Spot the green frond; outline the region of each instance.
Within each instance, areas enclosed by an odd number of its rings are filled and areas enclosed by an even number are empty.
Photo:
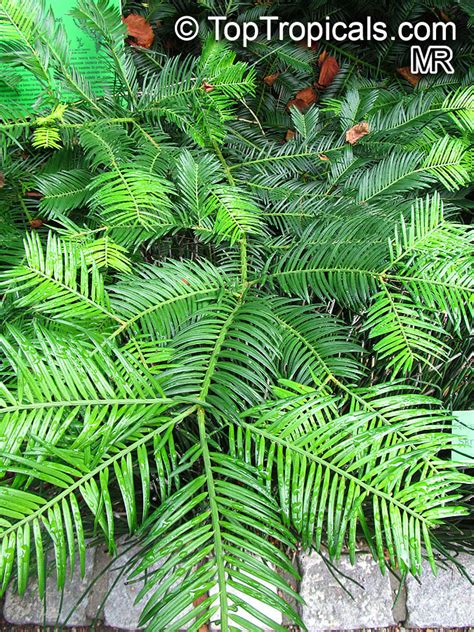
[[[254,42],[249,42],[248,47],[249,52],[255,57],[258,63],[266,62],[270,61],[275,64],[278,69],[282,71],[289,69],[294,72],[304,76],[310,76],[312,72],[313,56],[313,52],[302,47],[297,47],[293,46],[288,42],[272,41],[262,38],[258,38]]]
[[[262,234],[263,230],[263,226],[261,218],[261,211],[252,199],[237,188],[229,186],[215,186],[212,195],[214,204],[217,208],[213,230],[214,234],[220,239],[227,239],[233,244],[247,235],[256,234]]]
[[[471,85],[466,88],[460,88],[451,95],[447,96],[443,104],[443,107],[450,110],[452,119],[461,131],[472,132],[474,131],[474,90]]]
[[[93,124],[84,126],[79,133],[79,139],[92,168],[96,169],[99,167],[117,168],[119,163],[128,159],[134,148],[134,141],[123,126],[117,123],[110,123],[106,125]]]
[[[110,456],[105,452],[102,459],[94,465],[84,463],[73,450],[62,450],[55,454],[55,460],[40,460],[0,453],[2,461],[8,455],[8,470],[11,476],[22,477],[29,470],[34,471],[34,479],[47,482],[56,488],[56,494],[50,498],[17,490],[12,495],[4,493],[5,486],[0,486],[0,505],[5,518],[2,522],[0,534],[2,540],[1,593],[5,591],[14,568],[17,575],[17,585],[20,593],[24,592],[31,569],[30,561],[35,555],[39,593],[42,599],[45,593],[47,541],[53,545],[58,590],[62,590],[67,580],[67,573],[73,571],[76,557],[79,561],[82,577],[85,573],[86,543],[86,511],[90,512],[87,517],[102,531],[111,551],[115,549],[115,518],[112,507],[111,487],[115,483],[125,505],[128,530],[132,533],[136,531],[139,522],[146,519],[150,505],[149,491],[151,482],[149,452],[143,447],[154,442],[157,468],[163,467],[160,462],[163,449],[168,452],[170,437],[169,430],[189,412],[184,413],[170,420],[162,416],[158,420],[154,419],[160,423],[157,428],[130,443]],[[135,490],[136,481],[135,470],[140,472],[139,486],[143,493],[141,507],[137,506]],[[5,474],[4,464],[0,469]],[[12,506],[12,497],[16,502]]]
[[[225,42],[217,42],[210,36],[205,43],[200,58],[188,57],[184,59],[178,57],[167,59],[158,75],[147,77],[138,106],[140,111],[151,120],[163,117],[192,135],[199,144],[206,145],[213,140],[221,143],[225,135],[222,122],[232,117],[235,101],[254,91],[255,71],[244,63],[236,60],[236,55]],[[210,90],[206,92],[205,85],[211,86]],[[189,116],[190,111],[194,116]]]
[[[454,139],[446,136],[434,144],[422,166],[425,169],[436,176],[446,189],[451,190],[455,190],[470,183],[470,174],[472,174],[472,157],[467,150],[466,144],[461,139]]]
[[[20,331],[12,329],[0,341],[0,352],[3,381],[0,388],[0,470],[3,480],[0,486],[0,501],[3,517],[0,531],[3,547],[1,582],[4,590],[13,566],[15,543],[18,551],[18,588],[24,591],[30,570],[28,561],[34,541],[40,581],[40,594],[44,593],[45,567],[44,537],[49,533],[54,545],[59,589],[64,587],[67,559],[72,570],[77,547],[83,573],[85,548],[84,506],[89,506],[93,520],[103,531],[112,550],[114,546],[114,517],[111,507],[112,497],[108,490],[114,479],[124,502],[129,532],[135,531],[139,522],[147,517],[150,507],[150,469],[147,443],[154,445],[155,469],[163,472],[163,456],[173,448],[171,431],[175,421],[163,415],[171,402],[165,397],[157,379],[142,366],[141,360],[125,350],[109,353],[91,340],[71,342],[70,337],[58,337],[36,327],[34,340],[26,338]],[[15,503],[6,491],[14,478],[13,490],[30,469],[33,480],[48,482],[53,494],[46,489],[39,493],[16,491]],[[137,505],[135,463],[139,465],[142,500],[140,520]],[[173,489],[166,483],[162,490],[163,497]]]
[[[131,59],[130,54],[123,45],[126,32],[126,27],[122,24],[120,16],[115,7],[109,4],[108,0],[98,0],[97,2],[89,0],[79,0],[76,6],[72,9],[71,14],[84,28],[92,32],[93,36],[100,41],[105,48],[113,64],[117,74],[126,90],[131,103],[136,103],[137,98],[138,86],[136,69]]]
[[[5,293],[13,295],[15,307],[19,309],[28,308],[52,318],[72,323],[78,320],[91,322],[104,319],[121,322],[119,318],[109,311],[109,300],[104,285],[104,279],[96,266],[89,267],[84,253],[72,243],[62,240],[50,232],[46,246],[44,247],[38,234],[33,233],[25,237],[25,260],[0,276],[0,285]]]
[[[60,149],[62,146],[61,141],[61,137],[58,128],[51,126],[45,127],[39,127],[35,130],[33,135],[32,142],[33,147],[37,148],[48,149]]]
[[[362,348],[355,343],[346,325],[335,318],[323,314],[317,313],[313,306],[302,306],[298,302],[285,299],[275,299],[274,312],[282,331],[282,339],[280,344],[281,360],[281,374],[286,378],[303,383],[314,383],[315,378],[322,384],[330,376],[351,381],[361,380],[363,373],[363,368],[355,356],[362,353]]]
[[[113,241],[107,234],[106,236],[96,239],[86,245],[83,250],[87,264],[93,267],[97,267],[99,270],[103,268],[111,269],[125,273],[131,272],[131,262],[126,249]]]
[[[277,282],[285,294],[292,294],[309,301],[312,291],[320,298],[336,299],[344,303],[355,306],[363,304],[371,297],[377,287],[377,278],[384,268],[387,249],[383,244],[367,244],[364,248],[355,243],[350,247],[335,249],[330,239],[324,244],[307,245],[304,240],[282,256],[272,269],[267,278],[271,283]],[[342,231],[349,235],[355,226],[349,222],[335,222],[327,229],[326,234],[341,236]]]
[[[298,108],[292,107],[290,112],[293,125],[294,125],[295,130],[305,141],[310,142],[315,139],[315,137],[320,130],[320,126],[318,125],[319,119],[319,109],[313,106],[306,113],[302,113]]]
[[[365,172],[358,182],[357,202],[366,203],[381,195],[396,194],[411,187],[418,189],[425,188],[434,182],[433,172],[427,168],[423,170],[423,155],[419,152],[396,151]]]
[[[278,353],[278,343],[280,335],[275,318],[268,303],[264,298],[248,295],[232,298],[224,294],[219,303],[210,305],[196,311],[190,323],[185,325],[173,338],[174,354],[170,361],[175,365],[165,377],[164,389],[170,394],[195,398],[208,404],[217,416],[234,416],[244,408],[262,401],[268,387],[268,380],[275,376],[275,359]]]
[[[198,65],[200,78],[212,85],[213,90],[206,94],[217,107],[220,112],[224,113],[234,106],[236,100],[240,99],[253,92],[256,74],[254,69],[246,63],[236,59],[236,54],[225,41],[216,42],[214,38],[209,37],[204,44]]]
[[[103,173],[95,177],[88,186],[91,196],[89,202],[92,209],[102,217],[104,222],[112,227],[129,226],[140,226],[150,229],[159,229],[161,223],[172,223],[172,202],[170,198],[175,192],[172,184],[163,178],[151,173],[139,170],[132,162],[121,167],[117,167],[112,171]]]
[[[443,204],[438,193],[416,202],[411,211],[410,223],[401,219],[400,228],[396,230],[395,237],[390,244],[391,260],[390,267],[393,279],[398,281],[429,309],[445,314],[458,329],[461,320],[468,321],[472,312],[472,296],[473,288],[472,279],[471,238],[469,229],[449,221],[444,217]]]
[[[15,0],[5,0],[0,7],[0,26],[1,56],[3,60],[10,60],[15,54],[26,69],[34,73],[37,79],[51,89],[53,83],[49,71],[49,60],[43,48],[35,45],[38,38],[38,30],[44,15],[41,4],[30,0],[26,2],[19,2]]]
[[[2,43],[2,57],[8,61],[20,59],[22,65],[37,78],[47,90],[50,96],[55,92],[60,94],[57,102],[72,95],[76,98],[83,99],[96,113],[102,110],[95,102],[95,96],[88,81],[71,65],[69,41],[62,25],[56,20],[51,9],[46,9],[44,2],[11,0],[5,0],[0,8],[0,31]],[[51,72],[53,68],[58,81],[54,80]]]
[[[210,193],[217,184],[223,182],[222,169],[218,160],[210,154],[199,155],[199,160],[188,151],[183,150],[176,161],[179,204],[187,215],[199,226],[204,218],[215,209]]]
[[[404,98],[391,103],[384,108],[383,104],[375,111],[373,116],[369,118],[369,126],[375,133],[379,132],[384,135],[394,133],[398,134],[410,129],[414,129],[415,125],[425,126],[428,121],[434,121],[438,119],[446,120],[450,118],[465,131],[470,131],[470,122],[474,107],[472,86],[462,87],[445,97],[443,92],[425,92],[415,93]]]
[[[119,316],[122,322],[112,335],[115,336],[128,331],[140,332],[157,339],[171,338],[188,319],[202,307],[219,301],[223,294],[231,292],[236,279],[226,275],[220,270],[207,262],[178,261],[167,261],[159,267],[151,266],[143,267],[139,276],[135,275],[123,279],[109,288],[112,311]]]
[[[442,326],[436,323],[434,315],[426,313],[426,308],[418,301],[413,300],[409,295],[397,292],[396,288],[383,283],[383,290],[375,296],[367,315],[365,326],[369,332],[369,337],[380,339],[374,346],[381,359],[391,357],[391,361],[387,365],[395,378],[398,373],[409,373],[418,362],[425,363],[432,367],[435,361],[441,362],[447,360],[449,348],[442,339],[446,337],[446,333]]]
[[[50,216],[66,213],[85,204],[89,197],[88,185],[90,181],[90,174],[84,169],[72,169],[49,174],[43,174],[37,180],[38,189],[43,195],[40,202],[40,207],[42,211]]]
[[[422,545],[434,568],[432,532],[443,517],[464,515],[467,510],[458,504],[460,496],[457,490],[467,481],[467,477],[435,456],[449,444],[450,438],[441,430],[450,418],[442,411],[430,408],[437,403],[430,398],[416,394],[389,394],[393,386],[381,387],[373,392],[359,390],[358,397],[363,403],[367,399],[370,407],[358,406],[347,412],[333,399],[311,390],[274,403],[261,413],[253,410],[250,421],[243,421],[237,432],[238,443],[252,442],[252,449],[246,453],[250,462],[261,468],[262,475],[278,481],[280,504],[285,524],[293,524],[305,544],[319,549],[323,541],[327,542],[330,555],[334,559],[340,556],[343,546],[348,546],[352,559],[356,549],[356,528],[359,524],[383,572],[385,572],[385,549],[389,552],[391,564],[396,564],[403,571],[421,574]],[[447,486],[441,493],[438,486],[440,471]],[[411,467],[420,472],[420,479],[412,479]],[[425,459],[433,462],[433,469],[424,467]],[[403,429],[403,441],[396,435]]]
[[[36,326],[34,340],[29,338],[16,329],[12,329],[1,340],[2,355],[5,360],[2,370],[4,381],[2,388],[2,425],[3,449],[10,454],[16,454],[21,447],[23,455],[41,448],[35,442],[48,444],[54,452],[54,447],[66,433],[77,435],[76,440],[70,435],[70,447],[82,445],[84,449],[94,441],[103,441],[102,449],[106,448],[107,439],[129,430],[144,415],[139,406],[148,405],[153,416],[153,406],[160,408],[166,401],[163,392],[154,378],[129,353],[114,351],[114,356],[110,357],[95,342],[77,340],[72,348],[68,337],[59,337]],[[109,414],[109,437],[101,436],[102,430],[97,423]]]
[[[132,577],[137,577],[148,571],[145,586],[139,597],[151,593],[140,620],[149,630],[160,629],[178,630],[195,618],[197,626],[212,621],[226,629],[234,625],[248,629],[259,629],[263,625],[282,632],[286,629],[278,622],[278,613],[282,612],[294,622],[302,626],[302,621],[280,593],[300,599],[276,570],[281,569],[294,576],[293,568],[277,546],[268,539],[268,532],[276,543],[291,543],[293,538],[290,532],[282,525],[278,515],[278,506],[258,479],[255,470],[237,458],[210,451],[201,432],[201,450],[205,465],[205,474],[196,478],[164,503],[153,517],[152,528],[145,538],[141,559],[136,563]],[[258,607],[258,603],[270,604],[274,613],[274,619]],[[192,518],[180,525],[180,517],[197,508]],[[153,563],[162,561],[157,570],[153,570]],[[251,596],[257,602],[254,606],[247,598]]]

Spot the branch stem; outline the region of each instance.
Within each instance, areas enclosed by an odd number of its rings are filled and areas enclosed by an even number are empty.
[[[197,418],[198,422],[200,443],[205,472],[213,530],[214,545],[217,570],[217,575],[219,591],[219,599],[221,615],[220,624],[220,628],[224,631],[229,629],[228,624],[228,611],[226,582],[225,565],[220,520],[210,454],[208,444],[208,438],[205,419],[205,410],[200,406],[197,407]]]

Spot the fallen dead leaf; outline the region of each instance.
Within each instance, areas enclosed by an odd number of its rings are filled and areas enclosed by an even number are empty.
[[[209,597],[209,592],[207,591],[201,595],[197,596],[193,601],[193,606],[196,608],[201,604],[206,601]],[[204,623],[198,628],[198,632],[209,632],[209,625],[206,623]],[[202,566],[203,562],[201,561],[198,565],[198,567]]]
[[[316,102],[318,98],[318,94],[313,87],[309,86],[309,87],[303,89],[299,91],[296,95],[296,99],[302,100],[307,106],[311,105]]]
[[[363,122],[357,124],[350,128],[346,133],[346,141],[353,145],[361,138],[369,133],[369,126],[367,122],[363,121]]]
[[[202,87],[206,93],[212,92],[214,89],[216,87],[204,80],[202,83]]]
[[[290,108],[295,107],[302,112],[305,108],[305,102],[300,99],[290,99],[286,105],[286,109],[287,109],[289,113],[290,109]]]
[[[209,593],[207,592],[202,595],[196,598],[193,602],[193,606],[196,608],[207,599],[209,598]],[[209,625],[205,623],[199,627],[198,632],[209,632]]]
[[[279,78],[280,74],[279,72],[275,72],[265,77],[263,80],[266,85],[270,87],[273,86],[273,85],[278,78]]]
[[[38,229],[42,227],[43,225],[43,220],[39,219],[40,218],[36,218],[29,221],[31,229]]]
[[[131,38],[133,38],[132,45],[136,45],[145,48],[150,48],[154,40],[154,34],[151,25],[147,22],[143,16],[133,13],[122,19],[127,26],[128,33]]]
[[[329,161],[330,159],[324,154],[319,154],[318,156],[320,160],[325,161]]]
[[[295,98],[290,100],[287,104],[287,110],[289,111],[292,106],[296,107],[301,111],[302,111],[306,108],[304,101]]]
[[[414,87],[416,87],[421,77],[418,75],[414,74],[411,72],[409,67],[399,67],[401,68],[397,68],[397,73],[400,75]]]
[[[329,54],[327,51],[323,51],[319,56],[318,61],[318,65],[321,67],[325,60],[328,58]]]
[[[288,142],[294,139],[296,135],[295,131],[290,129],[288,129],[285,136],[285,141]]]
[[[317,102],[318,98],[318,94],[314,88],[310,86],[301,90],[296,94],[295,98],[290,100],[287,105],[287,109],[290,109],[290,107],[295,106],[301,111],[303,111],[313,104]]]
[[[3,172],[0,172],[0,189],[4,187],[5,181],[5,177]]]
[[[339,71],[340,67],[335,57],[331,56],[325,55],[322,61],[321,60],[324,54],[324,53],[319,57],[320,72],[318,80],[318,85],[322,87],[326,87],[330,85]]]

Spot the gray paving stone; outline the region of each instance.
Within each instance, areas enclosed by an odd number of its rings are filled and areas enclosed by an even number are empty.
[[[107,626],[115,627],[127,630],[140,630],[139,621],[141,613],[146,603],[146,598],[137,604],[135,602],[138,595],[143,586],[143,581],[137,581],[129,582],[125,573],[119,573],[124,564],[130,560],[137,551],[136,547],[130,548],[130,544],[122,543],[118,545],[117,555],[118,553],[117,563],[112,566],[108,573],[108,589],[110,592],[105,603],[104,610],[104,621]],[[153,566],[151,570],[154,570],[160,567],[160,563]]]
[[[103,607],[107,595],[108,585],[108,571],[113,560],[107,551],[105,544],[100,543],[96,548],[94,566],[94,581],[89,592],[87,608],[87,617],[92,622],[103,621]]]
[[[78,601],[85,592],[93,577],[94,571],[94,549],[88,549],[86,560],[86,572],[85,577],[81,578],[78,564],[76,564],[72,577],[67,579],[61,604],[61,594],[57,591],[55,571],[49,574],[46,584],[46,607],[38,596],[37,581],[34,577],[31,578],[25,595],[21,598],[14,590],[14,584],[7,590],[3,612],[4,617],[10,624],[42,624],[53,625],[58,624],[63,625],[70,612],[73,611],[65,626],[88,625],[87,612],[87,595],[78,605]]]
[[[413,577],[407,578],[407,603],[408,617],[406,625],[410,627],[468,627],[474,625],[474,586],[453,567],[446,569],[439,569],[437,576],[433,575],[428,563],[423,562],[423,572],[420,583]],[[463,554],[457,558],[465,567],[470,577],[474,577],[474,556]]]
[[[395,622],[399,625],[404,624],[407,618],[406,599],[406,585],[404,581],[400,586],[400,581],[398,577],[391,573],[389,574],[392,589],[393,603],[392,611]]]
[[[358,628],[380,628],[394,625],[392,610],[392,591],[388,574],[382,575],[378,566],[369,554],[358,554],[356,566],[352,566],[348,557],[344,556],[335,564],[345,575],[358,582],[359,586],[341,576],[339,578],[352,595],[353,599],[343,589],[330,572],[321,557],[316,554],[303,554],[300,561],[302,573],[300,592],[306,603],[302,609],[302,616],[309,632],[321,630],[344,630]]]
[[[132,630],[139,629],[139,619],[145,603],[134,604],[143,583],[128,583],[127,578],[124,574],[120,575],[122,565],[129,561],[137,551],[134,548],[125,553],[126,545],[120,544],[117,552],[118,556],[116,562],[108,572],[108,589],[110,593],[105,603],[104,612],[104,621],[106,625],[113,627],[118,627],[128,630]]]

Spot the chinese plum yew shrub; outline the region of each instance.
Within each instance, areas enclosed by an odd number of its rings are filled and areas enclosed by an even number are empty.
[[[129,2],[123,13],[143,16],[132,23],[147,28],[146,48],[129,36],[119,14],[106,0],[78,0],[72,15],[95,40],[112,72],[109,86],[99,92],[71,63],[68,35],[39,0],[0,0],[0,82],[14,87],[26,71],[38,80],[38,97],[30,108],[8,99],[0,108],[0,586],[24,592],[30,577],[36,575],[41,596],[52,559],[60,591],[75,563],[85,572],[86,539],[103,540],[112,554],[119,539],[131,534],[139,549],[124,570],[132,580],[144,576],[142,624],[149,630],[196,629],[212,621],[223,629],[285,629],[262,608],[268,604],[302,627],[303,623],[291,604],[300,599],[285,577],[298,575],[290,561],[294,551],[315,549],[329,562],[347,551],[353,560],[362,541],[385,571],[419,575],[424,557],[433,567],[468,547],[473,533],[467,515],[468,475],[451,461],[451,409],[469,407],[468,342],[472,281],[468,219],[474,101],[465,40],[470,17],[459,8],[434,3],[392,2],[384,17],[393,25],[434,12],[458,22],[454,75],[418,77],[407,71],[408,43],[320,43],[315,51],[292,42],[254,41],[246,48],[212,38],[205,18],[223,11],[219,3]],[[244,20],[277,13],[289,19],[330,15],[348,21],[361,10],[361,3],[265,3],[229,2],[228,15]],[[173,23],[186,9],[202,23],[200,38],[185,45],[173,36]],[[364,3],[365,11],[381,14],[383,3]]]

